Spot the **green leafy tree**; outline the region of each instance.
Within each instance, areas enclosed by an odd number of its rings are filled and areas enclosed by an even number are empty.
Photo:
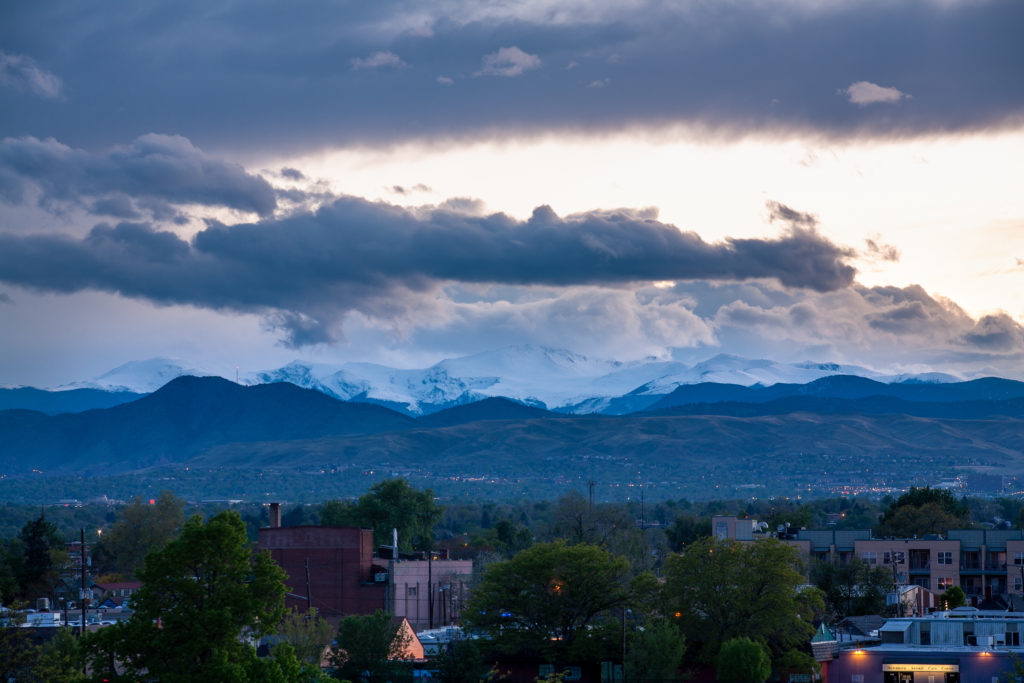
[[[400,629],[400,624],[387,613],[378,609],[373,615],[349,615],[340,622],[337,637],[337,649],[333,657],[335,678],[351,681],[364,680],[368,683],[377,683],[408,668],[408,664],[400,659],[409,645],[408,638]]]
[[[8,605],[14,602],[21,593],[20,585],[18,580],[23,562],[23,557],[20,539],[13,539],[9,541],[0,541],[0,604]]]
[[[549,522],[543,526],[540,536],[544,541],[563,539],[570,543],[583,543],[597,545],[629,560],[632,570],[638,573],[654,568],[654,557],[663,555],[659,546],[663,545],[664,535],[659,531],[647,535],[636,524],[636,517],[626,505],[605,503],[593,505],[578,491],[572,491],[559,499],[552,510]]]
[[[579,491],[573,491],[559,498],[552,513],[552,518],[543,536],[551,540],[564,539],[571,543],[584,543],[610,547],[623,544],[623,537],[639,533],[632,517],[624,506],[611,504],[591,505]]]
[[[748,543],[707,538],[694,543],[684,553],[671,556],[666,563],[664,593],[666,606],[678,615],[678,620],[696,661],[710,663],[714,661],[723,643],[733,638],[745,636],[764,643],[775,660],[806,644],[814,632],[813,620],[824,611],[822,593],[817,588],[800,588],[804,582],[798,550],[774,538]]]
[[[330,645],[335,635],[335,630],[326,620],[319,616],[315,608],[304,612],[296,610],[292,610],[287,614],[277,630],[281,641],[289,644],[298,660],[304,665],[319,667],[326,647]]]
[[[24,617],[24,613],[17,609],[13,609],[3,615],[3,619],[0,623],[0,680],[9,681],[31,680],[34,676],[39,657],[39,648],[33,644],[28,630],[20,627]]]
[[[904,506],[897,509],[882,522],[877,532],[880,537],[908,538],[926,534],[945,534],[949,529],[962,528],[971,524],[947,512],[939,505],[935,503],[927,503],[919,507]]]
[[[711,517],[698,517],[693,515],[683,514],[677,517],[672,524],[665,532],[668,539],[670,548],[674,552],[679,552],[689,545],[702,538],[711,537]]]
[[[963,590],[958,586],[952,586],[940,595],[940,603],[945,609],[949,610],[966,605],[966,596]]]
[[[1008,652],[1010,667],[1001,672],[998,679],[1002,683],[1017,683],[1024,679],[1024,660],[1012,652]]]
[[[488,673],[491,668],[488,664],[481,644],[471,638],[456,638],[433,654],[428,657],[431,669],[437,672],[437,677],[445,683],[478,683],[488,678]]]
[[[826,611],[835,622],[849,616],[873,614],[883,615],[887,610],[886,599],[887,593],[892,590],[893,578],[891,571],[883,567],[872,567],[858,558],[854,558],[845,563],[818,562],[811,566],[810,581],[821,590],[824,598]]]
[[[908,538],[915,535],[932,534],[944,534],[951,528],[962,528],[971,526],[969,505],[964,501],[958,501],[952,492],[946,489],[933,489],[929,487],[913,487],[886,508],[877,530],[879,536]]]
[[[716,660],[716,671],[718,680],[732,683],[755,683],[765,681],[771,672],[771,661],[768,651],[762,644],[745,637],[738,637],[726,641],[722,646]]]
[[[390,544],[393,528],[398,530],[400,547],[404,550],[421,549],[430,549],[433,543],[433,529],[441,517],[444,509],[436,505],[431,489],[420,491],[410,486],[404,479],[397,478],[382,481],[375,485],[354,504],[341,501],[328,501],[319,511],[320,524],[327,526],[357,526],[374,529],[375,544]]]
[[[572,652],[577,640],[587,635],[587,628],[612,611],[624,607],[631,597],[627,580],[629,569],[628,562],[595,545],[585,544],[570,545],[565,540],[534,545],[507,561],[490,564],[473,594],[464,616],[466,623],[490,634],[501,649],[508,651],[527,651],[554,659]]]
[[[626,665],[626,680],[636,683],[646,681],[658,682],[674,680],[685,653],[686,647],[685,639],[671,619],[665,617],[657,616],[648,619],[641,629],[634,633],[627,648]]]
[[[85,636],[82,643],[94,671],[113,680],[124,680],[118,675],[117,664],[124,668],[124,677],[131,680],[143,677],[169,683],[203,680],[228,682],[271,679],[281,676],[282,660],[263,662],[257,659],[253,648],[244,638],[256,639],[272,631],[284,615],[284,573],[265,552],[253,555],[246,537],[245,526],[237,512],[223,511],[205,522],[197,515],[186,522],[179,537],[148,556],[138,574],[144,586],[133,595],[133,615],[126,621]]]
[[[81,653],[78,639],[70,628],[60,628],[49,642],[40,648],[39,655],[36,665],[36,673],[37,679],[51,683],[73,683],[86,680],[82,673],[82,666]]]
[[[533,543],[533,535],[529,528],[508,519],[502,519],[493,526],[485,536],[486,541],[507,558],[527,548]]]
[[[140,497],[134,499],[120,511],[118,519],[98,544],[96,556],[105,571],[112,571],[126,577],[135,576],[148,554],[164,546],[178,534],[184,523],[184,501],[165,490],[155,498],[153,504]]]

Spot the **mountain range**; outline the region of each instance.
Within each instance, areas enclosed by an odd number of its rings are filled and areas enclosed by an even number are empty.
[[[984,465],[1016,468],[1024,463],[1024,383],[995,379],[941,384],[885,383],[854,376],[829,376],[808,383],[748,387],[710,383],[680,387],[646,411],[622,416],[561,414],[505,398],[492,397],[414,418],[384,406],[336,399],[322,392],[282,382],[244,386],[221,378],[183,376],[136,400],[111,407],[53,415],[23,409],[0,411],[0,474],[88,472],[93,475],[135,472],[162,465],[189,464],[205,467],[318,467],[327,462],[346,466],[388,463],[430,468],[457,476],[468,471],[530,472],[547,476],[578,470],[582,458],[623,474],[639,462],[663,472],[664,476],[692,476],[698,466],[711,473],[732,467],[747,473],[757,470],[751,463],[784,471],[804,455],[840,454],[859,464],[881,457],[911,464],[929,462],[928,468]]]
[[[442,361],[424,369],[403,369],[368,363],[322,364],[296,361],[277,369],[238,375],[239,384],[252,385],[286,382],[343,400],[382,405],[411,416],[420,416],[494,397],[502,397],[535,407],[565,413],[622,415],[658,406],[664,409],[673,392],[708,383],[768,390],[763,400],[778,398],[790,390],[773,388],[804,384],[827,377],[841,375],[854,376],[894,385],[924,384],[935,385],[959,381],[957,377],[940,373],[908,374],[886,374],[855,365],[810,362],[792,363],[718,355],[693,365],[671,360],[650,359],[626,362],[588,357],[571,351],[531,345],[519,345]],[[173,360],[160,358],[128,363],[90,380],[70,382],[52,391],[52,404],[40,393],[31,402],[10,392],[23,390],[0,389],[0,408],[27,408],[49,413],[70,412],[76,409],[63,394],[77,390],[84,399],[77,402],[77,410],[104,407],[131,399],[132,394],[150,393],[177,376],[210,376],[216,374]],[[94,393],[97,402],[89,404],[81,390],[115,392],[123,401]]]
[[[286,471],[298,482],[329,472],[352,472],[330,486],[353,486],[375,472],[399,472],[443,489],[461,481],[499,482],[496,489],[530,479],[533,491],[554,491],[581,477],[624,487],[640,478],[668,487],[668,494],[709,497],[745,494],[744,486],[763,486],[783,494],[836,489],[851,481],[867,486],[922,484],[966,470],[1010,474],[1024,472],[1024,382],[997,378],[961,379],[942,374],[888,375],[853,366],[825,363],[783,363],[718,355],[694,366],[663,359],[621,363],[541,347],[521,346],[440,362],[420,371],[360,363],[333,366],[294,362],[277,370],[238,376],[238,383],[164,358],[130,363],[94,379],[47,390],[28,388],[0,389],[0,480],[53,479],[110,476],[151,477],[167,468],[203,472],[207,488],[238,492],[233,472]],[[312,491],[306,483],[295,483],[296,490]]]

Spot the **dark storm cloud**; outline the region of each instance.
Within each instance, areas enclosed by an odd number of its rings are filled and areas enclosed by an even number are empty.
[[[102,216],[108,216],[116,218],[129,219],[136,219],[141,217],[130,198],[123,195],[116,195],[96,200],[89,209],[90,213]]]
[[[289,167],[283,167],[280,171],[281,176],[287,179],[296,181],[305,180],[306,176],[300,170]]]
[[[1024,59],[1024,3],[998,0],[831,3],[811,2],[593,3],[509,4],[411,2],[337,3],[319,0],[296,6],[260,0],[185,0],[171,4],[58,0],[45,3],[9,3],[0,26],[0,43],[14,54],[29,54],[63,79],[66,103],[29,98],[10,88],[0,90],[0,129],[12,135],[56,136],[78,146],[107,145],[154,130],[181,133],[206,148],[286,149],[428,137],[567,129],[606,130],[637,124],[689,123],[724,134],[799,130],[834,135],[910,135],[930,132],[975,130],[1019,120],[1024,106],[1024,81],[1018,75]],[[474,77],[504,53],[506,60],[491,68],[516,77]]]
[[[163,214],[168,210],[166,204],[197,204],[226,207],[265,215],[273,212],[276,206],[274,190],[263,178],[248,173],[239,165],[209,156],[183,137],[149,134],[140,137],[130,144],[99,153],[72,148],[53,139],[9,138],[0,141],[0,196],[10,202],[24,202],[38,192],[40,204],[45,206],[97,197],[91,207],[103,214],[119,217],[132,217],[135,209],[128,196],[151,202],[148,206]]]
[[[408,313],[404,295],[433,291],[446,282],[568,287],[579,285],[617,286],[639,281],[692,279],[725,280],[771,278],[788,287],[827,291],[851,285],[855,270],[844,262],[852,253],[810,230],[792,228],[776,239],[731,239],[715,245],[635,211],[603,211],[560,217],[547,207],[539,207],[528,221],[518,221],[502,214],[475,216],[444,209],[413,212],[400,207],[343,197],[315,212],[257,223],[230,226],[212,224],[189,241],[140,223],[99,224],[82,240],[63,235],[18,235],[0,232],[0,281],[36,290],[67,293],[90,289],[117,293],[162,304],[189,304],[213,309],[273,313],[272,323],[285,329],[292,343],[331,340],[337,332],[333,329],[345,311],[356,310],[381,317]]]
[[[972,330],[964,334],[964,340],[968,345],[991,351],[1020,351],[1024,346],[1024,328],[1005,313],[986,315],[979,320]]]

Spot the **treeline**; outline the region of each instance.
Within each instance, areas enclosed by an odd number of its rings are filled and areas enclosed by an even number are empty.
[[[871,529],[876,537],[909,537],[980,525],[1022,528],[1024,524],[1022,501],[1015,498],[957,498],[946,489],[915,488],[895,499],[840,498],[805,501],[790,499],[735,501],[660,501],[652,504],[592,502],[581,492],[573,490],[556,500],[508,503],[451,501],[442,505],[430,492],[417,490],[399,478],[377,483],[357,500],[332,500],[316,505],[284,505],[282,522],[285,526],[312,525],[364,526],[374,529],[378,544],[391,543],[391,529],[398,528],[402,550],[417,548],[447,549],[456,558],[504,559],[536,543],[558,540],[599,545],[645,569],[658,570],[665,557],[710,534],[712,515],[735,515],[765,522],[769,530],[806,528]],[[46,597],[66,559],[64,543],[78,540],[82,528],[92,552],[93,576],[111,580],[133,579],[146,554],[173,538],[190,515],[213,516],[224,504],[189,504],[167,491],[153,498],[138,498],[122,506],[92,504],[79,507],[34,507],[10,505],[0,506],[0,599],[6,604],[12,600]],[[241,515],[249,540],[255,540],[259,528],[270,523],[266,504],[242,504],[232,507]]]
[[[704,667],[746,681],[815,669],[806,646],[816,624],[854,614],[883,613],[892,575],[859,563],[805,567],[795,549],[773,538],[748,545],[711,538],[712,514],[758,518],[773,529],[801,527],[874,528],[876,535],[910,536],[1021,519],[1019,503],[1009,499],[982,501],[955,498],[949,491],[924,488],[878,502],[859,499],[631,503],[598,503],[575,490],[554,501],[512,504],[458,502],[441,505],[432,494],[394,478],[377,483],[358,499],[284,507],[283,525],[354,525],[373,529],[377,544],[389,544],[395,528],[404,550],[448,549],[452,556],[474,559],[478,581],[463,615],[464,625],[488,638],[455,643],[433,666],[446,681],[496,678],[494,663],[513,658],[561,665],[612,662],[625,667],[630,681],[673,679],[679,671]],[[161,680],[194,680],[194,667],[217,672],[218,680],[316,680],[324,646],[337,641],[329,656],[339,677],[390,676],[387,655],[397,645],[387,615],[351,617],[338,630],[327,628],[316,615],[285,615],[281,571],[266,556],[252,553],[256,529],[269,523],[266,506],[240,506],[230,511],[188,505],[168,491],[153,499],[138,499],[117,509],[68,508],[37,510],[4,542],[0,554],[0,596],[6,606],[52,595],[66,567],[65,539],[75,540],[74,525],[102,518],[104,524],[89,529],[94,580],[142,580],[145,589],[133,597],[133,619],[77,641],[61,636],[49,650],[36,649],[7,624],[0,674],[68,663],[70,673],[85,662],[108,678],[120,675],[117,666]],[[251,648],[237,649],[238,638],[272,635],[288,645],[258,659]],[[18,510],[8,506],[4,512],[8,528]],[[63,680],[51,670],[46,680]]]

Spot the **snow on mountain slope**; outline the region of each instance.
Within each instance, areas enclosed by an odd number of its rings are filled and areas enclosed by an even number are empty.
[[[881,379],[881,375],[866,368],[829,363],[783,364],[768,360],[750,359],[721,354],[692,367],[682,362],[651,359],[627,362],[588,357],[565,350],[531,345],[519,345],[442,361],[426,369],[397,369],[369,363],[348,363],[337,367],[296,362],[278,370],[254,375],[251,381],[288,381],[348,400],[368,400],[399,404],[411,413],[418,414],[486,397],[502,396],[552,409],[569,409],[575,412],[600,412],[614,399],[629,394],[664,395],[683,384],[714,382],[745,385],[785,383],[805,383],[828,375],[851,374]]]
[[[70,383],[56,388],[59,390],[85,388],[99,389],[109,391],[129,391],[139,393],[149,393],[158,389],[170,381],[182,375],[211,376],[215,373],[187,366],[175,359],[161,358],[154,358],[146,360],[128,362],[90,380]]]
[[[649,359],[626,362],[584,356],[567,350],[530,345],[518,345],[446,360],[424,369],[401,369],[361,362],[330,364],[295,361],[280,368],[249,374],[242,379],[243,384],[288,382],[345,400],[378,402],[404,409],[411,414],[422,414],[489,397],[501,396],[550,409],[577,412],[628,411],[633,404],[643,405],[644,397],[666,395],[681,385],[711,382],[743,385],[810,382],[826,376],[841,374],[856,375],[886,382],[908,381],[931,382],[958,381],[955,377],[938,373],[886,375],[859,366],[830,363],[786,363],[721,354],[692,366],[676,361]],[[61,388],[85,387],[148,392],[183,374],[210,375],[168,358],[127,363],[89,382],[72,383]]]

